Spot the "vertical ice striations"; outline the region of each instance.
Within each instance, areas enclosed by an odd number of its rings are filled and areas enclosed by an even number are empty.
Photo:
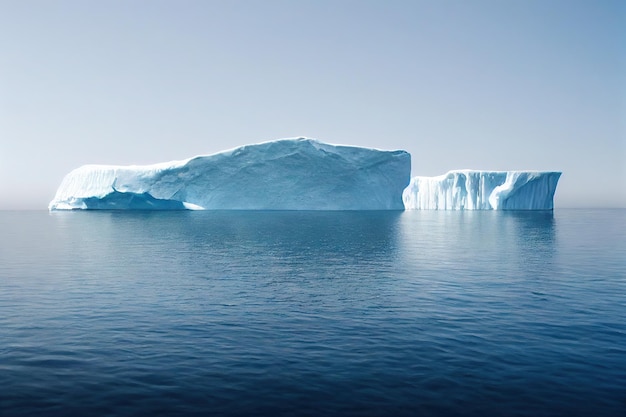
[[[211,155],[145,166],[85,165],[67,174],[49,205],[49,210],[102,209],[178,210],[183,209],[256,210],[396,210],[411,209],[460,210],[551,210],[560,172],[455,170],[436,177],[410,177],[411,156],[403,150],[387,151],[351,146],[332,145],[309,139],[297,138],[248,145]]]
[[[440,176],[432,177],[414,177],[403,193],[403,201],[406,209],[429,210],[552,210],[554,194],[561,172],[520,171],[495,171],[455,170]]]

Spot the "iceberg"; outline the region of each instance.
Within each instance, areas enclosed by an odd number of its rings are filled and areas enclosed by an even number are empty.
[[[417,176],[412,178],[409,185],[403,192],[403,200],[405,209],[413,210],[552,210],[555,191],[561,172],[519,171],[498,171],[454,170],[440,176],[430,177]]]
[[[199,156],[185,160],[142,166],[85,165],[72,171],[66,175],[49,205],[49,210],[108,209],[179,210],[183,209],[240,210],[404,210],[402,194],[410,180],[411,164],[410,155],[403,150],[388,151],[352,146],[333,145],[306,138],[280,140],[244,146],[211,155]]]

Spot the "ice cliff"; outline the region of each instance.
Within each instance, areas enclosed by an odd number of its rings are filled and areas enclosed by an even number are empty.
[[[553,198],[561,172],[509,171],[501,172],[493,171],[455,170],[440,176],[432,177],[414,177],[403,193],[403,201],[406,209],[471,210],[553,210]]]
[[[404,209],[473,210],[551,210],[560,172],[455,170],[436,177],[410,177],[411,163],[409,154],[404,151],[385,151],[359,147],[333,145],[299,137],[245,146],[211,155],[146,166],[85,165],[67,174],[49,205],[49,210],[94,209],[132,209],[165,210],[199,209],[282,210],[400,210]]]
[[[245,146],[207,156],[198,156],[187,160],[144,166],[85,165],[67,174],[49,205],[49,210],[80,209],[201,209],[284,210],[404,210],[402,194],[410,179],[410,155],[404,151],[384,151],[360,147],[332,145],[309,139],[299,138],[281,140]]]

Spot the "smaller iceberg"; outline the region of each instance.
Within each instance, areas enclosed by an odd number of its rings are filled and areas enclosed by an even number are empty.
[[[440,176],[432,177],[417,176],[412,178],[409,185],[403,192],[403,200],[406,210],[552,210],[554,194],[561,172],[519,171],[498,171],[454,170]]]

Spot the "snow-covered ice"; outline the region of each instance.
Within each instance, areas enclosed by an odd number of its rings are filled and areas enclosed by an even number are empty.
[[[185,160],[145,166],[84,165],[66,175],[49,206],[49,210],[88,209],[150,209],[154,210],[185,209],[300,210],[404,210],[402,194],[410,179],[410,155],[403,150],[389,151],[350,146],[331,145],[310,139],[300,138],[280,140],[245,146],[207,156],[199,156]]]
[[[455,170],[440,176],[432,177],[425,177],[419,176],[412,178],[410,183],[403,193],[403,200],[406,209],[426,210],[428,209],[443,210],[553,210],[553,200],[557,184],[561,174],[560,172],[518,171],[495,171]]]

